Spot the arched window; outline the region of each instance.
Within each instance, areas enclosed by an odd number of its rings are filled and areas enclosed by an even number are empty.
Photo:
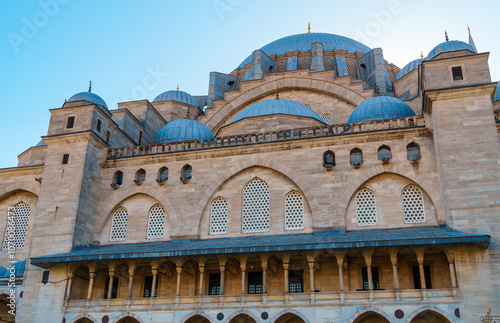
[[[164,184],[168,179],[168,168],[166,167],[161,167],[158,172],[157,181],[160,185]]]
[[[110,241],[121,241],[125,240],[126,236],[127,227],[128,219],[128,212],[125,208],[121,207],[114,212],[112,219],[110,234]]]
[[[402,197],[404,216],[404,223],[419,223],[426,222],[423,194],[420,188],[414,185],[408,185],[403,189],[402,193]]]
[[[323,155],[323,166],[328,169],[326,170],[331,170],[335,164],[335,156],[333,152],[331,151],[326,151]]]
[[[333,58],[325,57],[323,60],[324,67],[325,71],[329,71],[334,70],[334,63],[332,59]]]
[[[22,249],[24,248],[26,233],[28,226],[29,222],[30,210],[29,206],[25,202],[20,202],[8,210],[8,220],[6,232],[4,242],[3,249]]]
[[[407,154],[408,160],[414,163],[418,162],[421,158],[420,149],[418,145],[418,144],[411,142],[413,143],[408,144],[407,147]]]
[[[321,116],[325,123],[329,125],[333,124],[332,123],[332,119],[333,120],[331,115],[329,114],[324,114]]]
[[[116,189],[120,187],[123,183],[123,176],[124,178],[123,172],[119,171],[116,171],[113,176],[113,180],[112,181],[111,186]]]
[[[304,198],[299,192],[293,191],[285,196],[285,230],[293,230],[304,229]]]
[[[134,182],[138,185],[140,185],[145,181],[146,177],[146,172],[145,170],[141,168],[142,169],[137,170],[135,176]]]
[[[219,198],[214,199],[211,205],[210,216],[210,234],[224,234],[228,232],[228,205],[227,200],[221,197],[217,197]]]
[[[377,225],[378,223],[377,217],[376,202],[375,196],[371,190],[364,188],[358,192],[355,199],[356,203],[357,226],[362,226]]]
[[[163,238],[164,233],[165,217],[165,209],[159,204],[157,204],[151,208],[149,212],[148,226],[147,233],[147,239],[156,239]]]
[[[263,180],[256,178],[247,183],[243,191],[242,223],[242,232],[245,233],[269,231],[270,225],[270,192],[269,187]]]
[[[192,177],[192,167],[189,165],[187,164],[183,166],[181,172],[181,177],[180,179],[184,184],[188,182]]]
[[[355,167],[359,167],[361,166],[363,162],[363,157],[362,152],[359,148],[355,148],[351,150],[350,157],[350,164],[354,166]]]
[[[384,145],[378,148],[378,159],[385,163],[388,163],[392,158],[392,154],[389,146]]]

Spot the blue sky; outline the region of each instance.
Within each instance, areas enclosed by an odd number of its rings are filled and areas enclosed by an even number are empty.
[[[52,0],[32,1],[2,0],[0,4],[0,130],[1,142],[0,168],[16,166],[18,154],[36,143],[46,134],[50,116],[49,109],[61,107],[64,101],[75,93],[87,90],[89,80],[93,81],[93,91],[101,96],[113,110],[118,102],[136,99],[153,99],[158,93],[177,87],[193,95],[207,95],[208,81],[210,71],[231,72],[253,51],[274,40],[289,35],[306,32],[309,20],[313,32],[325,32],[338,34],[356,39],[371,47],[382,47],[386,60],[402,68],[408,62],[419,57],[421,51],[426,55],[434,46],[443,41],[445,28],[451,39],[468,41],[467,25],[469,25],[479,52],[491,52],[489,61],[493,81],[500,81],[500,43],[498,39],[496,24],[500,7],[500,1],[359,0],[355,1],[230,0],[183,1],[77,0]]]

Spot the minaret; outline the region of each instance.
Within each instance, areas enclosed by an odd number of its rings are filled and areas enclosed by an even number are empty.
[[[308,33],[311,33],[310,21],[308,24]]]

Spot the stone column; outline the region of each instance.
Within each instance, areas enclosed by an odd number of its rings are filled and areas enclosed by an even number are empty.
[[[128,293],[128,297],[129,299],[132,298],[133,281],[136,270],[136,266],[137,267],[135,262],[129,262],[129,280]]]
[[[398,252],[399,252],[398,248],[389,248],[388,251],[390,257],[393,273],[393,277],[395,293],[396,300],[400,300],[400,293],[399,282],[397,266],[397,260]]]
[[[90,279],[88,289],[87,296],[87,300],[91,300],[92,298],[93,293],[93,289],[96,273],[97,269],[97,265],[95,264],[91,264],[88,266],[89,270],[89,275]]]
[[[67,274],[68,282],[66,290],[66,295],[65,299],[68,300],[69,300],[72,286],[72,281],[74,277],[74,273],[72,272],[68,272]]]
[[[112,293],[113,284],[114,276],[115,272],[114,271],[116,264],[112,263],[113,264],[109,264],[109,278],[108,291],[107,298],[108,300],[111,299]]]
[[[199,282],[199,293],[198,291],[199,296],[203,296],[204,292],[204,286],[205,266],[203,265],[204,266],[199,266],[200,275]]]
[[[182,269],[183,271],[182,265],[178,265],[176,266],[177,276],[176,295],[176,297],[180,297],[181,287],[181,281]]]
[[[289,292],[289,263],[283,263],[284,273],[284,293],[288,294]]]
[[[451,249],[446,247],[445,252],[449,265],[450,275],[452,288],[458,288],[456,275],[456,270],[454,262],[454,256]]]
[[[344,292],[345,288],[344,287],[344,280],[343,269],[344,261],[346,253],[343,251],[341,252],[332,252],[332,253],[335,257],[336,258],[339,271],[339,288],[341,292]]]
[[[246,266],[248,258],[248,256],[246,255],[242,255],[239,257],[240,263],[241,273],[242,277],[241,284],[241,294],[244,295],[246,294]]]
[[[426,286],[424,269],[423,265],[424,261],[424,254],[425,248],[421,247],[419,248],[414,248],[414,251],[416,255],[419,266],[419,273],[420,277],[421,289],[426,289]]]
[[[362,250],[363,257],[364,256],[367,267],[368,285],[368,290],[373,290],[373,282],[371,266],[372,264],[372,256],[374,252],[374,248],[366,248]]]
[[[226,264],[218,266],[220,267],[220,295],[224,295],[225,293],[225,275],[226,267],[225,265]]]
[[[158,276],[159,268],[159,264],[161,264],[157,261],[152,261],[154,262],[150,262],[151,266],[152,276],[153,274],[152,285],[152,291],[150,295],[150,298],[154,298],[156,293],[156,288]]]
[[[260,257],[261,259],[261,263],[263,274],[262,272],[263,286],[263,294],[266,295],[267,295],[267,285],[268,287],[267,280],[267,274],[268,260],[268,256],[266,255],[264,255]]]

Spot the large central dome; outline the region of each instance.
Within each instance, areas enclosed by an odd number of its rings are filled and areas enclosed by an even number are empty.
[[[338,35],[325,33],[306,33],[302,34],[293,35],[281,38],[266,45],[259,49],[269,56],[274,55],[282,55],[288,52],[296,51],[303,52],[307,52],[311,50],[312,44],[317,42],[323,44],[323,51],[345,50],[349,53],[360,53],[364,54],[370,51],[371,49],[365,45],[353,39]],[[251,62],[252,56],[250,55],[239,65],[239,69],[248,63]]]

